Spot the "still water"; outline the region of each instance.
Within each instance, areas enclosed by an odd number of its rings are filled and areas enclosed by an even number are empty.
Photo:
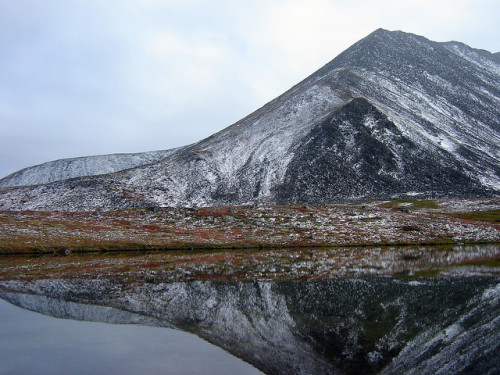
[[[231,282],[193,281],[172,283],[105,280],[52,279],[28,281],[0,281],[0,331],[0,374],[255,374],[259,370],[266,374],[500,374],[500,278],[496,277],[331,279],[287,282]]]
[[[121,374],[229,374],[262,374],[258,370],[234,356],[192,334],[169,328],[161,328],[127,324],[111,324],[63,319],[59,319],[22,309],[0,299],[0,374]],[[74,303],[72,309],[85,308]],[[114,312],[107,311],[109,317]]]

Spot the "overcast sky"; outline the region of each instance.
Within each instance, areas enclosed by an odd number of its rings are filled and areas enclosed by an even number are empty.
[[[437,41],[459,40],[473,47],[500,52],[500,0],[290,0],[215,1],[167,0],[0,0],[0,178],[21,168],[56,159],[101,154],[168,149],[197,141],[235,122],[280,94],[328,62],[345,49],[379,27],[415,33]]]

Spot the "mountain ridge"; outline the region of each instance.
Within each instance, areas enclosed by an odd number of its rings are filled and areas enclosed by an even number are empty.
[[[196,206],[286,202],[283,186],[289,184],[294,170],[307,170],[309,159],[298,160],[296,156],[315,135],[310,132],[354,100],[364,100],[395,126],[407,144],[416,147],[421,160],[435,167],[421,168],[413,162],[411,153],[388,143],[389,139],[375,142],[375,137],[370,141],[380,154],[364,147],[374,157],[388,158],[397,163],[392,173],[400,179],[400,188],[396,189],[383,185],[378,170],[358,175],[358,190],[365,194],[331,194],[320,190],[314,199],[328,202],[399,197],[409,194],[424,197],[491,196],[500,193],[500,67],[491,56],[457,42],[437,43],[416,35],[379,29],[352,46],[320,69],[275,99],[236,123],[203,140],[183,148],[156,162],[111,174],[60,181],[48,185],[0,189],[0,209],[73,210],[111,209],[143,206]],[[293,194],[308,203],[307,189],[314,185],[307,184]],[[430,181],[410,190],[411,181]],[[358,150],[360,145],[353,145],[351,151]],[[318,149],[326,158],[325,149]],[[343,160],[336,159],[337,168]],[[371,191],[380,191],[374,197]]]
[[[134,153],[121,153],[58,159],[30,167],[24,168],[8,175],[0,180],[0,187],[10,187],[45,184],[68,179],[112,173],[156,162],[178,151],[183,147],[173,149]]]

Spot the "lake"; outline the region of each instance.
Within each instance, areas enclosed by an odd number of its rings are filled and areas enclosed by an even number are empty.
[[[343,278],[296,281],[202,281],[164,282],[160,280],[76,279],[4,280],[0,282],[0,374],[97,374],[135,374],[139,373],[158,374],[352,374],[436,374],[492,374],[500,372],[500,277],[480,277],[403,278],[385,277]]]
[[[115,324],[54,318],[17,307],[0,299],[0,374],[7,374],[142,374],[261,374],[261,372],[227,352],[193,335],[176,329],[127,324]],[[133,321],[134,317],[112,309],[99,306],[86,306],[70,302],[65,308],[77,310],[87,310],[87,314],[82,314],[80,318],[91,319],[88,314],[92,309],[95,317],[105,314],[108,318],[121,314],[123,319],[129,319]],[[148,324],[147,320],[143,320],[142,324]]]

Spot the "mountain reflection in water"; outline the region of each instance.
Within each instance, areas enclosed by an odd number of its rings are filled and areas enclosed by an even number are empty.
[[[390,374],[413,373],[417,374],[496,373],[500,370],[500,278],[462,278],[409,280],[386,278],[366,279],[345,279],[285,282],[225,282],[131,283],[103,280],[62,280],[8,281],[0,283],[0,297],[16,305],[45,314],[64,318],[173,327],[195,334],[244,360],[267,374],[362,374],[377,373]],[[68,302],[85,303],[85,308],[78,308]],[[95,309],[91,305],[112,307],[108,310]]]
[[[28,303],[49,304],[56,315],[73,316],[78,319],[84,317],[88,319],[109,320],[116,323],[138,323],[136,324],[109,324],[56,318],[21,309],[4,301],[0,301],[0,374],[45,375],[92,375],[96,374],[117,375],[157,374],[198,375],[214,374],[223,375],[257,375],[262,373],[253,367],[219,348],[193,335],[179,330],[142,325],[148,323],[149,319],[129,313],[102,306],[80,304],[51,299],[47,297],[25,298],[18,296]]]

